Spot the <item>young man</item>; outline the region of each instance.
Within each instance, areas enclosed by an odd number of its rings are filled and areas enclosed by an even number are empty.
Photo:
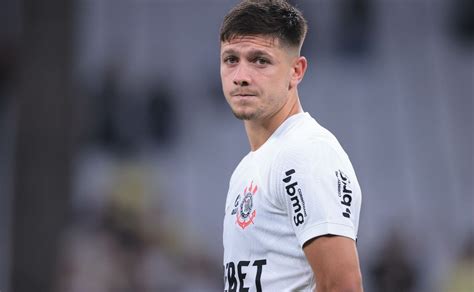
[[[244,157],[231,177],[225,210],[223,241],[224,245],[225,291],[362,291],[361,276],[355,242],[357,235],[361,197],[360,187],[349,159],[335,137],[320,125],[307,113],[303,112],[298,95],[297,86],[302,80],[307,67],[307,60],[299,54],[307,29],[305,20],[299,11],[284,1],[242,1],[226,15],[220,32],[221,46],[221,77],[224,94],[235,116],[243,120],[252,151]]]

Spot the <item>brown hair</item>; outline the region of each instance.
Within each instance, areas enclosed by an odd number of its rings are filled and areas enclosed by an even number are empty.
[[[294,47],[300,48],[307,32],[307,24],[301,12],[290,4],[283,0],[244,0],[232,9],[229,12],[224,18],[220,32],[220,38],[221,42],[229,41],[237,37],[246,36],[255,36],[259,35],[277,38],[284,44]]]

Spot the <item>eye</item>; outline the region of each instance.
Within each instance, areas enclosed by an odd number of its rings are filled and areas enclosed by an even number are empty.
[[[268,59],[261,57],[259,57],[255,59],[254,62],[259,65],[265,65],[270,64],[270,61]]]
[[[234,64],[238,62],[238,58],[234,56],[228,56],[224,58],[223,61],[224,63],[229,64]]]

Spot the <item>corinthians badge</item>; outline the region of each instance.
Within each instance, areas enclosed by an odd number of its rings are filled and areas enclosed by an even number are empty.
[[[251,224],[254,224],[253,220],[256,216],[256,210],[254,210],[253,201],[253,197],[256,193],[258,189],[257,185],[253,186],[253,180],[249,187],[245,187],[244,192],[240,205],[238,201],[241,196],[239,195],[236,200],[235,205],[238,209],[236,213],[236,223],[243,229],[244,229]]]

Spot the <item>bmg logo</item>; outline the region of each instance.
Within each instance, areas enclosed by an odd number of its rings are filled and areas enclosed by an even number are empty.
[[[286,177],[282,181],[287,184],[285,187],[286,193],[290,198],[292,204],[294,216],[293,215],[293,220],[296,226],[304,223],[306,215],[305,205],[301,189],[300,188],[296,189],[298,182],[296,181],[290,184],[292,180],[292,175],[296,173],[295,169],[291,169],[285,172]],[[298,190],[298,195],[297,193]],[[303,214],[304,211],[304,216]]]

